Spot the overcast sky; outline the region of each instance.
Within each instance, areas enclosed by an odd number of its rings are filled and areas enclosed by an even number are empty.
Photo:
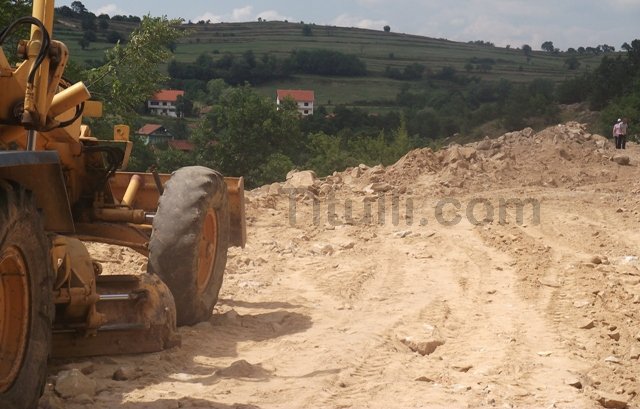
[[[382,30],[384,25],[389,25],[392,31],[465,42],[475,40],[491,41],[497,46],[519,47],[527,43],[534,49],[540,49],[541,43],[548,40],[563,51],[570,47],[608,45],[620,49],[621,44],[640,37],[640,0],[405,0],[282,0],[276,1],[254,0],[237,1],[225,0],[210,1],[200,0],[83,0],[83,4],[93,13],[165,16],[195,21],[204,20],[219,22],[255,21],[260,17],[267,20],[283,20]],[[57,6],[70,5],[73,0],[57,1]]]

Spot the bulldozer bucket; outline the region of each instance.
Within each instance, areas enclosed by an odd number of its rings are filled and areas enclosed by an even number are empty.
[[[100,298],[96,305],[97,314],[101,317],[101,322],[94,334],[88,334],[80,328],[76,328],[70,323],[55,324],[53,334],[53,357],[64,358],[71,357],[155,352],[180,345],[180,338],[176,331],[176,314],[173,296],[167,287],[158,277],[148,274],[139,275],[101,275],[97,277],[97,288]]]

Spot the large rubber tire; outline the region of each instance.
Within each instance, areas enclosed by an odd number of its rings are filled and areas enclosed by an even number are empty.
[[[213,308],[217,301],[226,265],[229,236],[229,213],[227,205],[227,191],[223,176],[207,167],[194,166],[178,169],[168,181],[162,194],[154,221],[149,247],[148,271],[158,275],[167,285],[175,298],[177,317],[177,325],[192,325],[210,318]]]
[[[43,391],[47,370],[47,360],[50,352],[53,320],[52,284],[53,276],[49,251],[50,245],[43,228],[32,194],[15,184],[0,180],[0,408],[7,409],[35,408]]]

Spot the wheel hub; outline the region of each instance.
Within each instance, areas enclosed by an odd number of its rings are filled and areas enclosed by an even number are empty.
[[[198,293],[203,293],[206,289],[213,274],[216,256],[217,242],[217,216],[214,209],[208,209],[203,225],[202,234],[199,248],[198,263],[197,286]]]
[[[24,258],[17,247],[8,247],[0,252],[0,344],[2,348],[0,352],[0,393],[8,390],[18,376],[23,360],[28,337],[28,330],[30,317],[29,300],[28,272]]]

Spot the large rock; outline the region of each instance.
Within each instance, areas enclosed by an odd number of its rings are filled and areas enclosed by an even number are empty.
[[[61,396],[66,399],[69,398],[74,398],[82,395],[86,395],[92,397],[95,395],[97,386],[95,381],[83,374],[80,370],[72,369],[73,370],[63,371],[59,373],[55,384],[55,391]]]
[[[308,189],[312,187],[316,181],[316,176],[314,172],[310,170],[303,170],[305,171],[291,172],[287,175],[287,180],[284,187],[290,188],[303,189]]]

